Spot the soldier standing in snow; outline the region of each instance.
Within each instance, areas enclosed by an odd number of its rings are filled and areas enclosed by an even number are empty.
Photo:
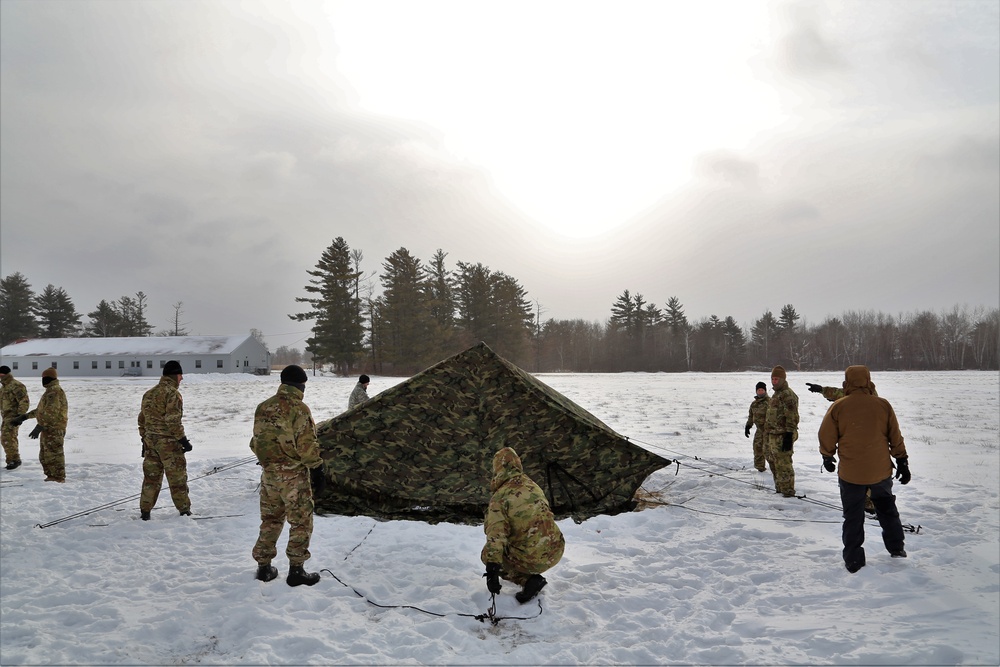
[[[0,416],[2,420],[0,427],[0,440],[5,456],[7,470],[13,470],[21,465],[19,450],[18,435],[19,428],[25,419],[30,405],[29,397],[25,385],[11,376],[11,369],[5,365],[0,367]]]
[[[852,574],[865,565],[864,536],[864,504],[866,492],[870,490],[885,547],[893,558],[905,558],[904,536],[892,489],[892,456],[896,459],[897,477],[904,486],[911,480],[906,449],[894,411],[888,401],[875,395],[868,368],[864,366],[851,366],[846,369],[844,385],[845,398],[837,401],[828,409],[819,431],[819,448],[826,470],[838,472],[844,519],[842,535],[845,566]],[[834,455],[840,453],[840,465],[836,466]]]
[[[774,479],[775,491],[786,497],[795,496],[795,478],[792,462],[793,444],[797,437],[797,429],[799,420],[797,395],[791,390],[787,382],[785,369],[779,365],[772,368],[771,379],[774,392],[769,402],[766,414],[767,448],[769,462]]]
[[[752,442],[754,465],[755,469],[760,472],[764,471],[766,462],[764,429],[769,399],[764,382],[758,382],[755,389],[756,395],[749,408],[748,418],[745,427],[745,437],[749,438],[751,428],[756,425],[756,431]]]
[[[140,498],[140,519],[149,520],[160,491],[164,475],[167,479],[172,500],[181,516],[191,516],[185,453],[193,449],[185,434],[182,422],[183,414],[183,403],[179,388],[183,373],[180,363],[172,359],[164,365],[160,382],[143,395],[137,421],[142,447],[144,476]]]
[[[547,583],[541,573],[553,567],[562,557],[565,545],[564,539],[540,487],[524,474],[521,461],[513,449],[504,446],[493,458],[492,496],[485,517],[484,529],[487,539],[481,554],[481,560],[486,566],[487,588],[493,595],[501,591],[499,579],[504,578],[524,587],[514,596],[522,604],[534,598]]]
[[[64,438],[68,419],[68,403],[64,392],[59,385],[56,369],[49,367],[42,372],[42,383],[45,390],[35,409],[18,418],[18,424],[29,418],[36,418],[36,426],[29,434],[29,438],[40,439],[39,460],[46,475],[45,481],[65,482]]]
[[[359,379],[349,398],[348,409],[349,410],[362,403],[370,399],[367,394],[367,387],[370,382],[369,376],[362,374]]]
[[[303,565],[310,557],[309,547],[313,527],[314,489],[319,494],[325,482],[323,466],[311,411],[302,400],[308,375],[298,365],[288,365],[280,373],[281,382],[275,395],[259,404],[255,412],[253,435],[250,446],[262,467],[260,499],[261,524],[258,538],[252,550],[253,559],[258,563],[256,579],[266,582],[278,577],[278,570],[270,563],[277,553],[276,544],[286,520],[289,524],[289,534],[286,552],[290,567],[286,582],[289,586],[314,585],[320,580],[320,574],[305,572]]]

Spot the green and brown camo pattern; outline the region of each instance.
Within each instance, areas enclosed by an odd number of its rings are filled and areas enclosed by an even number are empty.
[[[438,522],[482,524],[489,499],[493,456],[505,445],[519,452],[525,473],[543,489],[555,516],[580,521],[599,514],[613,514],[634,509],[634,492],[650,474],[671,462],[630,443],[577,404],[493,352],[486,344],[480,343],[429,368],[352,409],[316,426],[328,481],[326,491],[316,499],[316,512]]]

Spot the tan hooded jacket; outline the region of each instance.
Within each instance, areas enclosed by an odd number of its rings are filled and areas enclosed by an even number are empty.
[[[886,399],[874,396],[874,389],[868,368],[864,366],[849,366],[845,372],[844,390],[845,397],[834,402],[827,411],[818,433],[820,454],[833,457],[839,453],[838,473],[840,478],[849,483],[863,485],[875,484],[891,476],[893,468],[890,456],[896,458],[908,456],[893,408]]]

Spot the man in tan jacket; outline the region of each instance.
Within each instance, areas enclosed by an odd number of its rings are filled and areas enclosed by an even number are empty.
[[[864,366],[849,366],[845,372],[844,391],[845,397],[834,402],[827,411],[819,430],[819,448],[826,470],[838,472],[843,511],[843,557],[848,571],[854,573],[865,565],[864,536],[864,507],[866,492],[870,490],[877,518],[881,526],[884,545],[893,558],[905,558],[904,536],[892,489],[892,458],[896,459],[896,478],[904,485],[910,481],[907,452],[893,408],[888,401],[875,395],[869,370]],[[833,457],[838,452],[840,456],[839,467]]]

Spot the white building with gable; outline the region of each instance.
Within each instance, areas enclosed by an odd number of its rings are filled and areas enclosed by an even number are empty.
[[[242,373],[269,374],[271,365],[270,354],[264,344],[250,335],[232,336],[120,337],[96,338],[56,338],[32,339],[7,345],[0,349],[0,365],[10,366],[13,375],[23,377],[40,377],[45,368],[54,367],[60,377],[131,376],[160,376],[165,363],[171,359],[180,362],[184,374],[213,373]]]

